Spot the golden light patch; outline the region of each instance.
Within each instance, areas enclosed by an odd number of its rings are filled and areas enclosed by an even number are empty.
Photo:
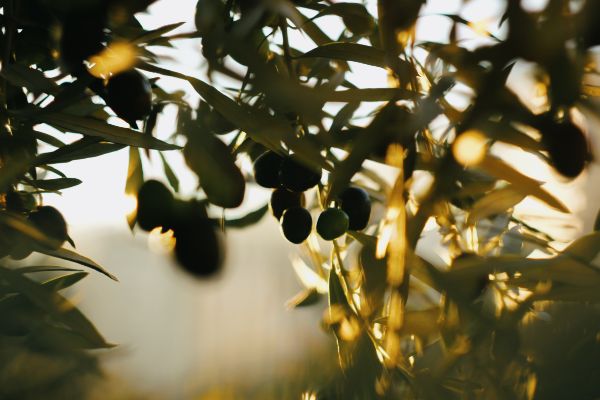
[[[158,227],[153,229],[148,236],[148,246],[151,251],[157,254],[168,254],[174,249],[176,240],[173,235],[173,231],[169,230],[162,234],[162,227]]]
[[[104,50],[88,59],[90,66],[88,70],[91,75],[95,77],[104,79],[108,78],[112,75],[131,69],[135,65],[138,53],[137,48],[128,42],[115,42],[107,46]]]
[[[468,23],[468,25],[473,31],[476,35],[486,37],[490,36],[489,30],[488,29],[488,25],[489,27],[491,21],[489,19],[485,19],[485,20],[476,21],[472,21]]]
[[[457,137],[452,146],[452,151],[457,162],[466,167],[477,165],[484,160],[488,148],[487,140],[484,134],[475,130],[471,130],[463,133]]]

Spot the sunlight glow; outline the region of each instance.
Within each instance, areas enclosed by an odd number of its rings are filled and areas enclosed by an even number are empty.
[[[323,294],[328,292],[328,285],[326,281],[312,269],[300,258],[300,257],[296,256],[292,258],[292,265],[297,275],[301,282],[306,288],[310,289],[314,288],[319,293]]]
[[[162,228],[161,227],[157,227],[150,232],[148,236],[148,246],[150,250],[154,253],[159,254],[168,254],[174,249],[175,245],[175,239],[173,235],[173,231],[169,230],[164,233],[161,232]]]
[[[466,167],[477,165],[484,159],[487,151],[487,141],[485,136],[481,132],[474,130],[469,130],[459,135],[453,144],[452,151],[455,158],[460,164]]]
[[[91,65],[89,68],[89,73],[94,77],[106,79],[113,75],[130,69],[135,65],[138,53],[137,48],[130,43],[121,41],[112,43],[99,53],[90,57],[88,61]]]

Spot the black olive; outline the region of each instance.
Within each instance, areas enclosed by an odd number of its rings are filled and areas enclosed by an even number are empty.
[[[69,238],[68,234],[66,221],[60,212],[56,208],[49,206],[41,206],[29,214],[29,221],[33,223],[37,228],[50,238],[55,240],[60,244],[55,247],[58,248]]]
[[[370,217],[371,209],[371,202],[368,193],[361,188],[355,187],[349,187],[342,192],[340,196],[341,208],[349,217],[349,230],[363,230],[367,225]]]
[[[279,178],[281,167],[283,162],[283,158],[273,151],[267,151],[256,159],[253,166],[255,180],[258,185],[267,188],[276,188],[280,186],[280,178]]]
[[[292,192],[286,189],[280,188],[273,191],[270,201],[270,206],[272,213],[277,220],[279,220],[283,214],[285,210],[286,210],[292,207],[300,207],[304,205],[304,193]]]
[[[290,158],[287,158],[282,161],[279,177],[282,186],[290,191],[301,192],[305,191],[317,185],[321,179],[321,172],[307,167]]]
[[[562,175],[568,178],[575,178],[581,173],[590,159],[590,151],[587,140],[583,132],[575,125],[568,120],[563,122],[544,122],[542,129],[542,142],[547,150],[552,166]]]
[[[106,89],[106,101],[108,106],[122,119],[130,123],[145,118],[150,114],[152,107],[152,91],[151,86],[147,78],[142,74],[135,70],[130,70],[117,74],[109,79]]]
[[[287,240],[293,243],[298,244],[302,243],[303,241],[307,239],[312,229],[312,218],[309,212],[305,209],[301,207],[292,207],[284,211],[280,221],[282,231]]]
[[[145,231],[150,231],[157,227],[167,224],[170,220],[172,213],[174,199],[172,194],[166,186],[160,182],[155,180],[150,180],[145,182],[140,188],[138,192],[137,224]]]
[[[348,230],[349,224],[349,217],[344,211],[336,208],[330,208],[323,211],[319,216],[316,227],[318,234],[325,240],[333,240],[343,235]]]
[[[224,261],[224,250],[221,235],[214,223],[209,219],[201,219],[191,220],[186,224],[177,226],[173,234],[176,239],[174,253],[175,257],[181,267],[186,271],[194,276],[201,278],[211,276],[220,270]]]

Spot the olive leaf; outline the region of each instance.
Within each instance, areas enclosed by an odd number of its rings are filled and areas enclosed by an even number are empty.
[[[97,119],[86,117],[82,117],[59,113],[43,113],[38,117],[41,121],[57,127],[62,128],[70,132],[83,134],[87,136],[97,137],[116,144],[120,144],[137,147],[161,150],[174,150],[179,148],[178,146],[166,143],[149,135],[144,135],[138,132],[125,128],[112,125]]]
[[[240,170],[235,163],[235,160],[228,147],[220,140],[213,136],[199,132],[188,136],[188,141],[183,151],[187,165],[197,174],[200,180],[200,184],[206,194],[207,198],[211,203],[224,208],[236,208],[243,202],[245,191],[245,180]]]

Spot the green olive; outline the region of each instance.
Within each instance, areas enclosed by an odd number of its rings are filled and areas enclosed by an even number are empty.
[[[270,208],[275,218],[279,220],[283,214],[286,209],[293,207],[300,207],[304,205],[304,193],[292,192],[286,189],[280,188],[273,191],[270,201]]]
[[[142,74],[135,70],[131,70],[117,74],[108,81],[106,88],[106,101],[108,106],[122,119],[130,123],[145,118],[150,114],[152,107],[152,91],[151,86],[147,78]]]
[[[283,234],[287,240],[293,243],[298,244],[302,243],[303,241],[307,239],[312,229],[312,218],[309,212],[305,209],[301,207],[291,207],[284,211],[280,221],[281,227]]]
[[[267,188],[276,188],[280,186],[280,180],[279,176],[281,168],[283,162],[283,158],[273,151],[267,151],[256,159],[253,166],[255,180],[258,185]]]
[[[321,179],[321,172],[307,167],[291,158],[285,158],[281,165],[281,170],[279,176],[281,184],[283,187],[291,191],[298,192],[303,192],[317,185]]]
[[[366,228],[370,217],[371,209],[371,202],[368,194],[364,189],[357,187],[349,187],[342,192],[340,196],[341,209],[348,215],[349,221],[349,230],[361,230]]]
[[[317,233],[325,240],[333,240],[343,235],[348,230],[349,224],[349,217],[344,211],[336,208],[328,208],[320,214],[316,225]]]
[[[55,247],[58,248],[69,238],[66,221],[60,212],[56,208],[49,206],[41,206],[29,214],[29,221],[33,223],[37,228],[50,238],[55,240],[60,244]]]
[[[145,231],[150,231],[159,226],[167,224],[171,217],[173,206],[173,195],[163,183],[155,180],[150,180],[145,182],[140,188],[138,192],[137,224]]]

